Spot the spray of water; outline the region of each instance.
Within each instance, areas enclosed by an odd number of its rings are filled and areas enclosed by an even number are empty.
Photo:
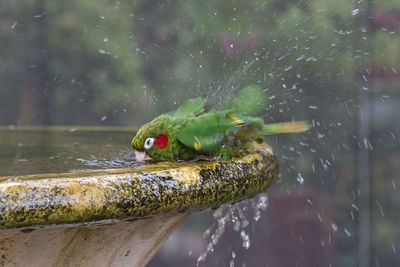
[[[206,249],[197,259],[197,267],[201,263],[206,261],[208,255],[213,253],[218,242],[223,235],[227,227],[232,227],[233,230],[238,233],[240,238],[242,247],[247,250],[250,248],[251,244],[250,235],[248,229],[250,224],[258,222],[261,216],[262,212],[266,211],[268,206],[268,197],[266,193],[262,193],[250,200],[247,200],[241,203],[237,203],[233,205],[223,205],[213,213],[214,221],[213,225],[203,233],[203,238],[208,239],[208,244],[206,245]],[[232,256],[230,262],[230,266],[234,266],[236,256],[236,252],[232,250]],[[252,210],[254,214],[253,221],[250,221],[246,218],[251,218],[250,213]]]

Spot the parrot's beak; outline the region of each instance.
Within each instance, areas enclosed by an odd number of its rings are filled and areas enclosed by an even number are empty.
[[[135,150],[134,149],[136,160],[136,161],[141,162],[143,162],[147,160],[152,160],[152,158],[145,153],[147,152],[143,152]]]

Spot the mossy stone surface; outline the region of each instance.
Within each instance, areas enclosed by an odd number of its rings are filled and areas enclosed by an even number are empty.
[[[136,168],[110,169],[70,173],[29,175],[25,176],[1,177],[0,184],[0,229],[25,229],[64,224],[83,224],[108,220],[137,219],[153,216],[158,214],[177,213],[219,206],[223,203],[234,202],[250,197],[265,190],[278,179],[278,163],[270,147],[265,144],[254,144],[251,154],[228,161],[202,161],[190,163],[186,162],[177,163],[165,162],[148,165],[143,165]]]

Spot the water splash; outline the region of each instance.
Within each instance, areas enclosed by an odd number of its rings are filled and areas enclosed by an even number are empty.
[[[266,193],[262,194],[261,193],[258,197],[258,201],[259,202],[255,203],[255,207],[254,212],[255,214],[253,218],[256,222],[257,221],[259,220],[261,216],[261,212],[266,210],[268,206],[268,197]],[[255,202],[254,200],[251,201]],[[254,208],[254,205],[253,206]]]
[[[249,249],[250,245],[250,239],[248,234],[243,230],[240,232],[240,236],[242,240],[242,245],[245,249]]]
[[[83,164],[83,165],[87,166],[87,169],[71,170],[73,172],[77,171],[81,171],[89,169],[100,168],[131,168],[137,166],[137,162],[132,160],[133,154],[130,149],[125,149],[116,153],[114,153],[100,157],[99,156],[91,155],[87,158],[77,158],[76,160]]]
[[[206,230],[203,234],[203,238],[210,240],[206,246],[206,251],[197,258],[197,267],[201,263],[206,261],[208,255],[214,252],[215,247],[227,228],[227,226],[231,226],[234,231],[238,233],[240,238],[242,247],[246,249],[249,249],[251,245],[250,236],[246,228],[248,228],[251,222],[246,218],[251,218],[249,213],[253,211],[254,214],[253,219],[257,223],[261,217],[261,213],[267,209],[268,205],[268,197],[266,193],[262,193],[250,200],[246,200],[240,203],[237,203],[233,205],[223,205],[214,212],[214,222],[211,227]],[[232,250],[232,255],[229,266],[233,267],[235,264],[236,252]],[[248,208],[252,206],[252,209]]]

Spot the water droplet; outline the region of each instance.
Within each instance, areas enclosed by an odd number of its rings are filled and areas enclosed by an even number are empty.
[[[298,173],[296,180],[301,184],[303,184],[304,183],[304,179],[300,173]]]
[[[201,254],[197,259],[197,265],[198,267],[199,263],[204,262],[206,260],[207,254],[205,253]]]
[[[111,53],[109,52],[108,52],[102,49],[100,49],[97,51],[101,54],[105,54],[108,55]]]
[[[359,211],[359,210],[357,206],[358,205],[353,204],[352,203],[352,207],[357,211]]]
[[[289,66],[284,69],[285,72],[291,70],[292,69],[292,65]]]
[[[242,240],[242,245],[245,249],[249,249],[250,245],[250,240],[248,235],[243,229],[240,233],[240,236]]]
[[[346,228],[344,228],[344,230],[345,234],[349,237],[351,237],[351,235],[350,231]]]
[[[359,14],[360,9],[359,11],[359,9],[355,9],[353,10],[352,10],[351,14],[354,16],[358,14]]]

